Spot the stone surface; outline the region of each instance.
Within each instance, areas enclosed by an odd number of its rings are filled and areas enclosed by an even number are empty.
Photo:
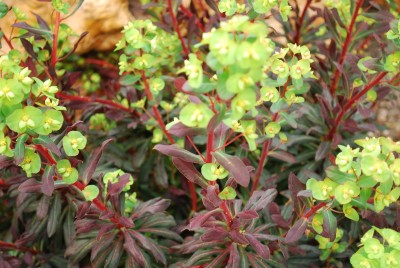
[[[78,34],[88,31],[89,33],[82,41],[78,48],[78,53],[83,53],[92,50],[102,51],[107,50],[112,50],[115,46],[116,42],[120,39],[121,35],[120,31],[129,21],[133,19],[133,16],[129,9],[129,0],[85,0],[79,10],[71,17],[63,21],[67,24]],[[9,6],[13,5],[18,7],[25,11],[28,17],[30,23],[35,23],[36,19],[32,12],[36,13],[43,17],[47,22],[51,22],[53,15],[53,10],[50,3],[31,0],[27,1],[17,0],[4,0]],[[11,30],[10,24],[13,24],[15,17],[11,11],[6,17],[0,20],[0,25],[7,36]],[[3,51],[9,48],[3,44]],[[72,4],[77,0],[67,0]]]

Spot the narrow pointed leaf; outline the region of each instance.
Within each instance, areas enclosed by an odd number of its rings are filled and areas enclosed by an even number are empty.
[[[227,170],[228,170],[230,174],[238,184],[243,185],[241,186],[246,187],[249,185],[250,179],[250,174],[247,168],[247,167],[239,157],[229,155],[220,151],[219,151],[212,153],[212,154],[218,162],[221,165]]]

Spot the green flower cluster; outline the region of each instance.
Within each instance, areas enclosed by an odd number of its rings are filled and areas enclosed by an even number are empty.
[[[350,261],[353,267],[385,268],[394,268],[400,267],[400,233],[394,230],[390,229],[381,229],[374,227],[367,231],[361,239],[361,248],[351,257]],[[381,237],[381,239],[374,237],[376,231]]]
[[[300,103],[305,100],[295,94],[303,93],[307,90],[303,84],[304,79],[314,77],[310,66],[312,61],[309,49],[305,46],[290,44],[285,48],[276,51],[274,43],[267,37],[268,33],[267,25],[258,21],[253,22],[246,16],[234,16],[229,20],[221,23],[220,27],[203,34],[203,39],[200,45],[208,45],[210,51],[204,61],[214,72],[210,77],[203,74],[203,61],[195,54],[190,54],[188,59],[184,61],[184,67],[178,72],[184,72],[188,79],[187,84],[191,91],[198,94],[207,93],[215,89],[219,98],[229,104],[224,119],[224,123],[235,131],[242,133],[249,145],[250,150],[256,150],[257,129],[256,122],[253,118],[259,113],[256,107],[267,101],[277,107],[290,106],[296,103]],[[213,114],[209,106],[202,102],[196,104],[192,103],[188,104],[181,110],[179,119],[187,126],[203,128],[207,126]],[[280,132],[282,123],[271,120],[264,129],[266,137],[271,138]],[[282,97],[277,88],[286,84],[287,89]],[[289,79],[293,85],[287,85]]]
[[[366,207],[367,201],[373,198],[373,207],[376,212],[379,212],[398,200],[400,196],[400,159],[395,157],[394,152],[400,153],[400,142],[394,142],[388,138],[380,137],[382,138],[369,138],[356,140],[355,143],[363,148],[352,149],[350,146],[344,146],[338,145],[341,151],[336,158],[336,163],[337,167],[328,170],[328,177],[322,181],[318,181],[313,178],[307,181],[307,189],[312,191],[313,199],[321,201],[332,201],[334,206],[338,204],[342,206],[342,211],[346,217],[355,221],[359,221],[359,216],[354,206],[362,209]]]
[[[151,91],[154,95],[158,95],[163,89],[165,85],[164,79],[161,71],[167,68],[172,68],[179,58],[181,48],[177,35],[166,32],[160,28],[155,26],[150,20],[134,20],[124,27],[122,39],[117,44],[116,50],[120,50],[125,49],[119,60],[119,64],[120,74],[126,73],[132,73],[125,77],[127,82],[133,84],[140,80],[141,72],[144,71],[147,77],[152,77],[149,80],[149,86]]]

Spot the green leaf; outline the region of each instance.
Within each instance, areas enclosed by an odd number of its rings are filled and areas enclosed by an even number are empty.
[[[8,12],[9,9],[6,3],[2,2],[0,2],[0,19],[4,17],[5,17],[5,16]]]
[[[323,218],[323,228],[328,234],[331,242],[335,240],[336,236],[337,222],[336,218],[330,210],[325,210],[322,212]]]
[[[353,174],[345,173],[340,171],[338,167],[332,166],[330,166],[325,170],[328,177],[333,181],[340,184],[344,183],[348,181],[356,181],[356,176]]]
[[[353,208],[351,204],[346,204],[344,205],[343,206],[343,210],[345,217],[346,217],[354,221],[359,221],[359,215],[357,211]]]
[[[140,75],[136,75],[128,74],[129,75],[124,75],[120,80],[120,84],[124,86],[127,86],[135,84],[141,77]]]
[[[14,151],[15,155],[15,164],[17,165],[21,164],[25,156],[25,147],[26,147],[25,143],[29,137],[29,135],[25,134],[23,134],[17,138],[17,140]]]
[[[87,201],[92,201],[98,196],[99,192],[99,190],[97,186],[93,185],[87,185],[82,191],[82,192],[84,196]]]

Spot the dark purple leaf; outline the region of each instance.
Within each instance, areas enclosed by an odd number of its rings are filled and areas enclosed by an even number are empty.
[[[238,218],[241,219],[248,220],[255,219],[259,217],[258,213],[254,210],[248,210],[240,212],[234,216]]]
[[[154,198],[138,205],[135,209],[135,213],[133,214],[131,218],[134,219],[139,218],[145,215],[146,214],[154,214],[160,212],[164,212],[168,207],[170,204],[170,200],[163,199],[159,198]]]
[[[35,16],[37,20],[38,24],[41,29],[49,31],[51,30],[49,26],[45,20],[39,15],[33,12],[32,12]]]
[[[191,267],[195,265],[197,263],[201,261],[204,262],[204,260],[212,260],[214,256],[216,256],[220,254],[223,250],[219,249],[209,249],[205,250],[201,250],[197,251],[185,262],[185,266],[187,267]]]
[[[191,182],[196,184],[200,186],[202,189],[206,189],[208,186],[208,184],[197,169],[194,167],[193,163],[187,162],[179,158],[173,156],[172,161],[175,166],[182,175]]]
[[[246,166],[240,158],[236,156],[232,156],[224,153],[220,151],[219,151],[212,153],[212,154],[218,162],[221,165],[227,170],[229,171],[230,175],[234,178],[237,183],[244,187],[248,187],[250,180],[250,174]]]
[[[37,60],[36,53],[34,51],[33,46],[29,41],[24,38],[20,38],[20,40],[25,50],[30,56],[36,60]]]
[[[85,181],[85,184],[88,184],[90,181],[96,169],[102,155],[103,151],[105,147],[109,142],[113,141],[113,139],[107,139],[102,143],[101,147],[94,150],[89,157],[87,161],[89,163],[85,168],[82,173],[83,180]]]
[[[18,165],[22,163],[25,155],[26,146],[25,143],[29,137],[28,134],[24,134],[20,136],[17,139],[14,151],[15,157],[14,155],[15,160],[15,164]]]
[[[330,210],[325,210],[321,213],[323,213],[323,227],[324,233],[326,232],[331,242],[335,240],[336,236],[337,223],[337,219],[336,218]]]
[[[122,191],[126,185],[129,181],[131,176],[129,173],[125,173],[118,178],[120,180],[116,183],[109,183],[108,194],[111,196],[115,195],[119,195]]]
[[[110,219],[110,218],[114,216],[115,213],[113,211],[109,210],[104,210],[106,211],[102,211],[100,214],[99,219],[104,220]]]
[[[207,132],[202,128],[198,128],[188,127],[179,122],[175,124],[169,129],[169,133],[178,137],[194,136],[204,134]]]
[[[259,211],[264,208],[268,206],[275,198],[277,194],[277,193],[276,189],[269,189],[265,191],[254,191],[252,195],[247,203],[244,208],[244,210],[252,210]]]
[[[207,190],[206,195],[203,199],[204,202],[204,199],[208,199],[206,200],[211,203],[213,207],[212,209],[218,208],[222,201],[221,200],[218,196],[217,191],[219,191],[219,189],[218,185],[211,185],[207,187]]]
[[[201,237],[200,239],[205,242],[221,240],[224,240],[228,235],[227,231],[222,228],[219,228],[217,227],[213,229],[208,229]]]
[[[43,145],[53,153],[59,157],[61,157],[61,151],[49,136],[45,136],[41,135],[39,137],[31,139],[34,144],[38,144]]]
[[[294,203],[294,207],[295,211],[299,214],[301,211],[303,205],[301,201],[298,197],[298,193],[306,188],[305,186],[292,171],[289,175],[288,180],[288,186],[291,196],[292,199]]]
[[[43,195],[37,205],[37,207],[36,214],[38,219],[40,220],[45,218],[48,212],[50,201],[51,200],[50,197]]]
[[[222,264],[226,262],[227,255],[229,254],[229,249],[225,249],[221,254],[217,255],[217,257],[213,258],[212,262],[210,262],[207,266],[207,268],[216,268],[221,267]]]
[[[331,147],[331,143],[327,141],[322,141],[319,146],[316,152],[315,159],[317,161],[319,161],[323,159],[327,156],[329,152]]]
[[[104,262],[104,267],[117,268],[122,254],[122,238],[123,237],[119,236],[117,241],[114,240],[114,242],[112,246],[112,250],[111,251],[106,259],[105,264]]]
[[[289,244],[297,241],[302,237],[307,227],[308,223],[307,219],[303,217],[302,216],[289,230],[285,238],[285,242]]]
[[[8,167],[12,165],[14,161],[14,160],[4,156],[0,155],[0,169],[3,169]]]
[[[271,216],[272,222],[277,224],[280,228],[285,229],[289,229],[290,227],[289,223],[284,218],[281,214],[272,214]]]
[[[61,194],[58,192],[56,192],[54,196],[54,200],[51,208],[50,209],[47,225],[47,231],[48,237],[50,237],[55,233],[57,228],[59,224],[61,208]]]
[[[51,196],[54,190],[54,181],[53,177],[55,173],[55,167],[53,166],[46,166],[45,170],[42,176],[42,184],[41,188],[43,193],[48,196]]]
[[[140,249],[136,243],[136,242],[129,233],[128,231],[123,232],[123,233],[125,241],[124,246],[123,244],[125,250],[134,258],[135,262],[144,267],[145,263],[145,259]]]
[[[202,226],[205,221],[211,217],[219,214],[222,213],[222,209],[217,208],[217,209],[198,215],[197,215],[193,218],[191,220],[189,224],[186,228],[189,230],[196,230]]]
[[[240,256],[239,252],[237,248],[237,244],[236,243],[232,243],[230,246],[229,253],[229,257],[227,265],[227,268],[240,268]]]
[[[237,229],[229,232],[229,236],[232,241],[239,244],[244,245],[248,245],[249,243],[249,242],[246,235],[242,233]]]
[[[221,110],[223,111],[218,112],[220,113],[214,115],[209,122],[207,128],[207,133],[210,133],[214,131],[222,121],[224,119],[225,113],[225,109]]]
[[[120,216],[118,219],[119,224],[123,225],[126,228],[130,228],[134,227],[134,225],[133,220],[124,216]]]
[[[166,145],[158,144],[153,148],[161,153],[171,157],[175,157],[185,161],[188,162],[201,164],[204,163],[204,162],[201,157],[181,148],[177,145],[176,144],[170,145]]]
[[[93,261],[98,255],[98,254],[102,252],[110,246],[114,240],[116,233],[114,232],[110,232],[112,233],[105,234],[99,241],[94,244],[91,250],[91,255],[90,260]]]
[[[116,227],[114,223],[102,223],[102,224],[98,232],[96,239],[96,241],[100,241],[98,240],[103,239],[103,235],[104,236],[108,237],[109,234],[115,234],[115,232],[110,232],[110,231],[115,229]]]
[[[49,40],[52,40],[53,36],[52,37],[52,32],[49,30],[42,29],[40,28],[36,28],[31,26],[25,22],[18,22],[11,25],[14,27],[24,29],[35,36],[40,37],[44,37]]]
[[[270,257],[270,252],[268,247],[260,242],[253,236],[249,234],[246,234],[246,237],[250,244],[260,257],[264,258],[265,259],[269,259]]]
[[[142,228],[137,231],[140,231],[142,233],[149,233],[153,235],[160,236],[165,238],[172,239],[177,241],[182,242],[183,240],[178,234],[170,230],[162,228]]]
[[[295,156],[287,152],[283,151],[271,151],[273,152],[269,152],[269,156],[292,164],[297,162],[297,160]]]
[[[90,202],[83,202],[79,205],[78,210],[76,217],[78,219],[79,219],[83,218],[88,212],[92,203]]]
[[[147,237],[146,237],[139,233],[131,230],[128,230],[129,234],[135,238],[143,247],[152,253],[157,262],[161,262],[162,264],[166,265],[166,259],[164,254],[160,248],[153,240]]]
[[[18,188],[19,191],[25,193],[39,193],[42,191],[41,187],[41,183],[32,178],[31,178],[22,183]]]

